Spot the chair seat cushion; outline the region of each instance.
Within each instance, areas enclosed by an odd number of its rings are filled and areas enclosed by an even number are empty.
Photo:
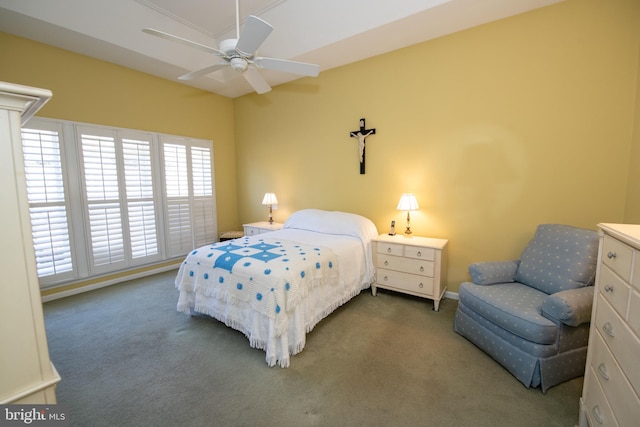
[[[466,282],[460,285],[459,292],[459,300],[468,308],[493,323],[518,336],[529,341],[540,344],[552,344],[556,342],[559,327],[553,322],[541,315],[541,305],[548,295],[536,289],[517,282],[481,286]]]

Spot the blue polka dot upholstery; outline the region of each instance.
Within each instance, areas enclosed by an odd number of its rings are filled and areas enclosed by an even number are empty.
[[[469,275],[473,281],[460,284],[459,302],[454,321],[454,329],[497,361],[527,387],[540,387],[543,392],[555,385],[584,374],[591,312],[598,246],[598,237],[596,231],[555,224],[543,224],[538,227],[534,236],[518,259],[514,261],[478,262],[469,266]]]

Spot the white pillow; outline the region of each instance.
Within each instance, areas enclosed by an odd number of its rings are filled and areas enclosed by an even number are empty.
[[[378,235],[376,227],[371,220],[362,216],[356,214],[338,211],[328,211],[316,209],[305,209],[296,212],[291,215],[284,224],[283,228],[291,228],[318,232],[328,234],[348,235],[358,238],[364,242],[369,242]]]

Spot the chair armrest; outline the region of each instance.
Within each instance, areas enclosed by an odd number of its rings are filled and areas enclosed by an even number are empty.
[[[473,283],[480,285],[489,285],[493,284],[514,282],[517,269],[519,265],[519,260],[514,261],[494,261],[474,263],[469,266],[469,273]]]
[[[569,326],[578,326],[584,323],[590,322],[592,309],[594,286],[587,286],[585,287],[562,291],[556,293],[548,296],[543,302],[541,307],[543,316],[553,320],[559,321]]]

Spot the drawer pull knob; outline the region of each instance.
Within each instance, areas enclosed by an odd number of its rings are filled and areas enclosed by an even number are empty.
[[[417,254],[418,257],[421,257],[421,251],[418,251]]]
[[[616,258],[616,253],[611,251],[610,250],[607,254],[607,256],[609,259],[613,259]]]
[[[391,253],[391,249],[389,246],[387,249],[387,253]]]
[[[385,260],[384,265],[387,266],[389,265],[387,264],[389,264],[387,260]]]
[[[420,282],[419,287],[419,288],[423,288],[424,287],[422,282],[421,284]]]
[[[608,335],[612,337],[615,337],[615,331],[612,325],[608,322],[606,322],[603,326],[602,328],[604,332]]]
[[[603,363],[601,363],[598,367],[598,371],[601,376],[606,380],[610,380],[609,379],[608,371],[606,365]]]
[[[592,409],[592,411],[591,411],[594,418],[597,421],[601,424],[605,423],[604,422],[604,418],[602,416],[600,409],[598,405],[595,405]]]
[[[608,284],[604,286],[604,290],[607,292],[611,292],[611,294],[614,290],[614,287],[612,285],[608,285]]]
[[[422,265],[420,268],[420,272],[424,272],[424,268]]]
[[[388,281],[388,277],[386,276],[384,276],[384,281]]]

